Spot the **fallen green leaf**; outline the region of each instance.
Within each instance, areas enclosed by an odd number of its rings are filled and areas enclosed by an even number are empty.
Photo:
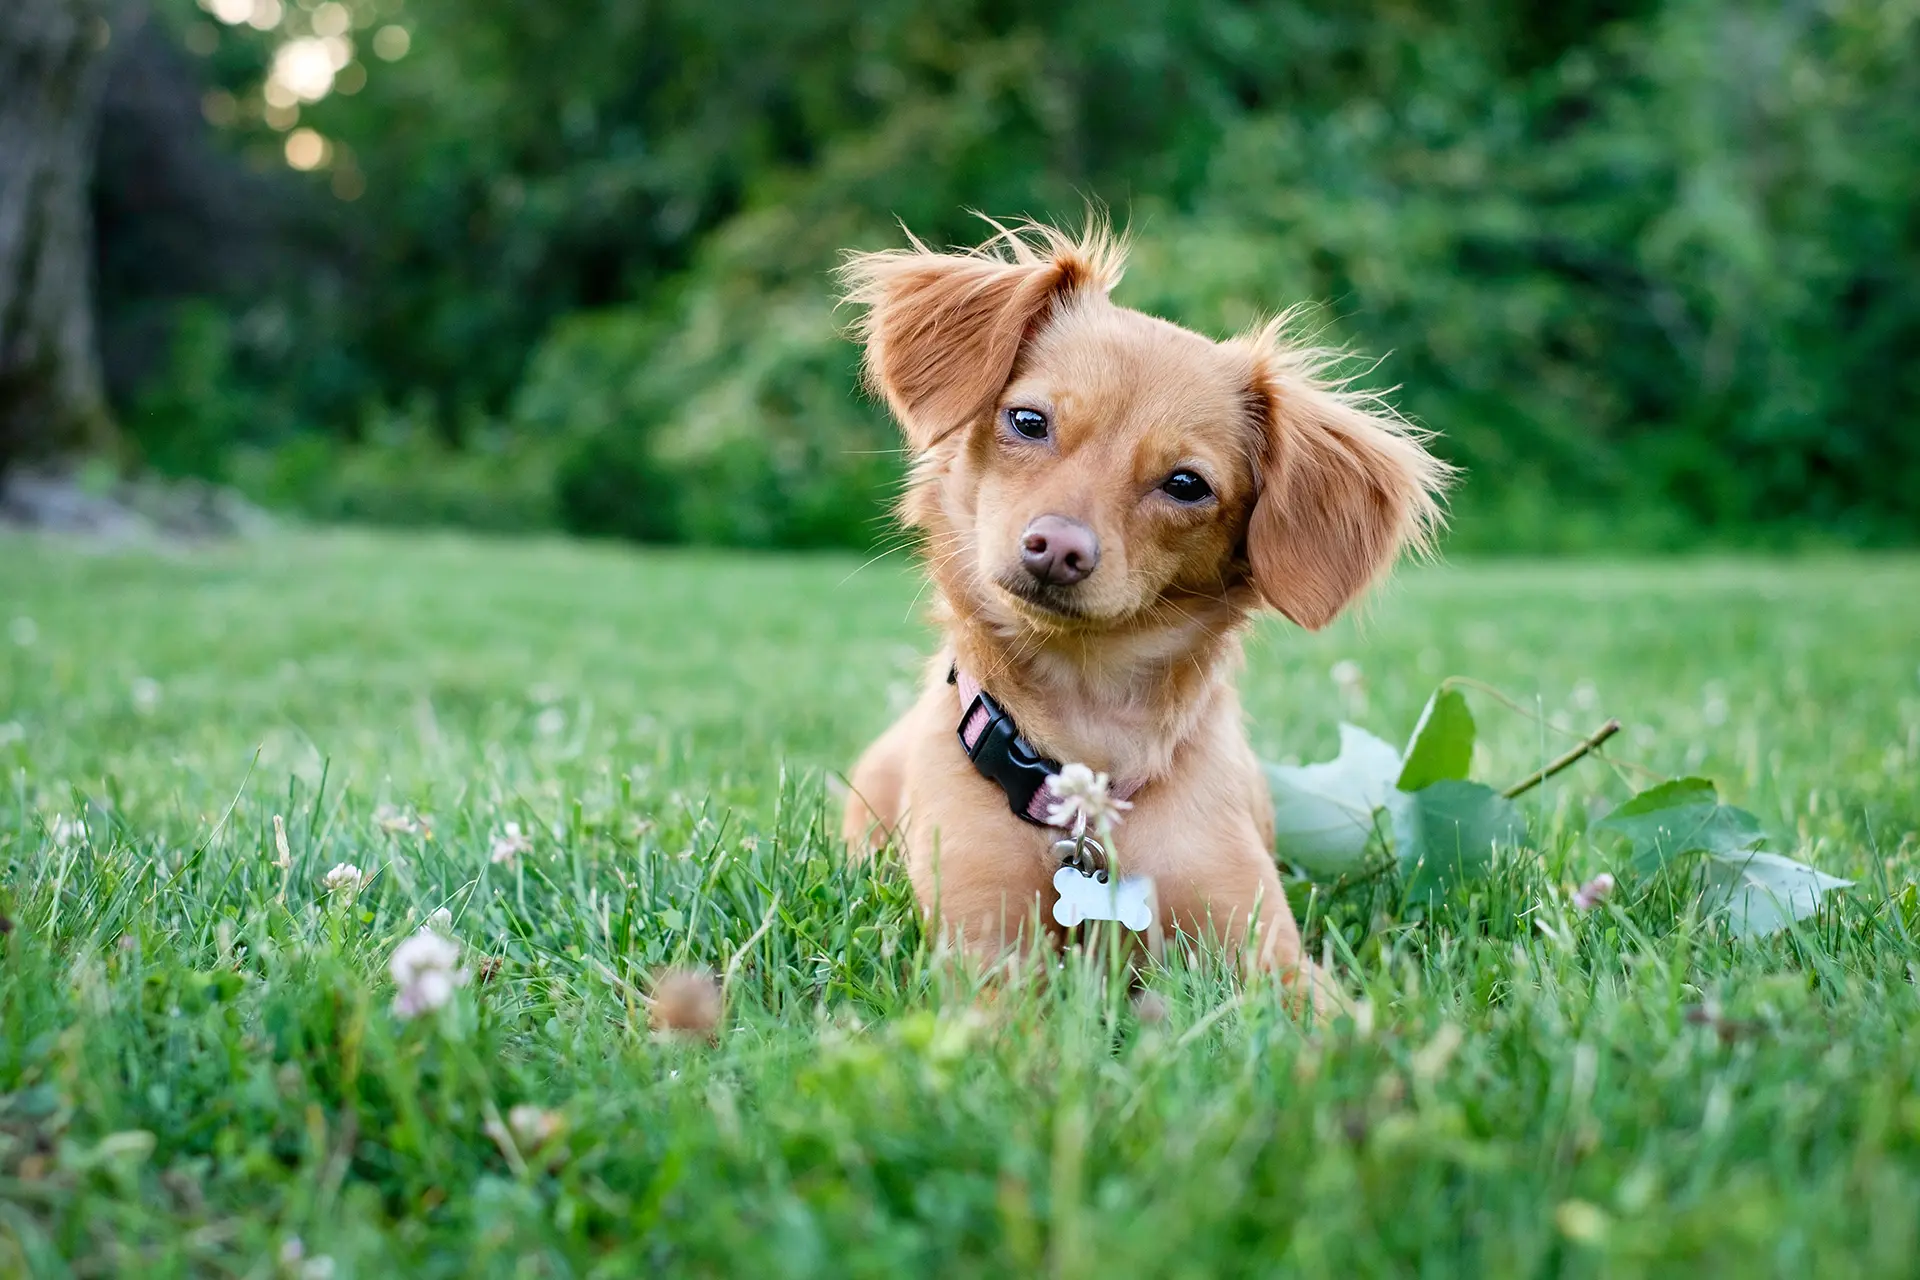
[[[1650,874],[1678,857],[1691,853],[1730,854],[1752,850],[1765,839],[1764,829],[1751,813],[1722,803],[1712,782],[1699,778],[1682,778],[1665,783],[1635,795],[1594,826],[1594,830],[1616,833],[1631,841],[1631,869],[1638,874]]]
[[[1397,856],[1409,898],[1436,896],[1460,881],[1483,876],[1491,865],[1496,847],[1513,847],[1526,842],[1525,822],[1514,803],[1483,784],[1448,779],[1413,792],[1397,792],[1388,799]]]
[[[1334,760],[1305,766],[1266,765],[1266,772],[1274,802],[1276,850],[1283,859],[1317,877],[1335,877],[1360,867],[1375,836],[1375,813],[1386,803],[1402,764],[1393,747],[1354,725],[1340,725],[1341,752]]]
[[[1707,902],[1710,910],[1724,910],[1730,931],[1737,937],[1761,936],[1774,933],[1816,911],[1825,893],[1850,886],[1854,882],[1827,875],[1808,865],[1779,855],[1752,850],[1730,855],[1709,855],[1706,860]]]
[[[1413,792],[1440,781],[1468,779],[1477,727],[1464,696],[1457,688],[1441,687],[1429,700],[1411,736],[1396,785],[1401,791]]]
[[[1765,840],[1765,831],[1753,813],[1722,803],[1712,782],[1697,777],[1673,780],[1636,795],[1595,826],[1595,830],[1614,832],[1632,842],[1631,867],[1637,874],[1653,874],[1680,857],[1701,855],[1706,909],[1725,914],[1731,933],[1740,938],[1771,934],[1813,913],[1826,893],[1853,883],[1821,872],[1799,861],[1758,849]]]

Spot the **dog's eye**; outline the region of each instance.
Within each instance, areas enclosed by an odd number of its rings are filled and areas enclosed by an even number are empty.
[[[1044,414],[1028,408],[1014,408],[1008,410],[1005,415],[1008,426],[1016,434],[1026,439],[1043,442],[1048,436],[1048,421]]]
[[[1179,470],[1170,475],[1162,485],[1162,491],[1177,501],[1186,504],[1198,503],[1211,496],[1213,491],[1206,481],[1194,472],[1187,470]]]

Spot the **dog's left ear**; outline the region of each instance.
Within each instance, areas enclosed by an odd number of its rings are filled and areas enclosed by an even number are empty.
[[[1102,224],[1092,221],[1078,239],[1051,228],[1030,224],[1001,232],[977,251],[936,253],[915,240],[911,249],[850,254],[840,272],[847,301],[867,307],[859,327],[868,384],[885,399],[915,452],[922,451],[989,410],[1011,376],[1021,346],[1063,302],[1080,290],[1109,290],[1120,274],[1122,245]]]
[[[1454,469],[1425,451],[1421,434],[1373,396],[1352,391],[1326,376],[1327,354],[1289,345],[1280,321],[1258,333],[1237,341],[1252,357],[1247,402],[1259,440],[1261,488],[1248,528],[1247,553],[1253,582],[1267,603],[1303,627],[1314,631],[1330,623],[1407,549],[1426,550],[1444,518],[1439,502]]]

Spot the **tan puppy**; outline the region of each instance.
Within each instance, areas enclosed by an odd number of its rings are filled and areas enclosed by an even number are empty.
[[[940,254],[924,248],[852,255],[843,271],[848,300],[863,305],[867,377],[902,425],[913,459],[900,516],[921,534],[948,646],[931,665],[919,701],[863,754],[852,775],[843,834],[861,852],[898,834],[920,903],[983,959],[1035,942],[1034,919],[1058,942],[1051,916],[1060,832],[1015,814],[1019,799],[978,769],[961,737],[962,693],[984,688],[1039,756],[1089,765],[1135,793],[1116,840],[1121,871],[1154,879],[1160,926],[1253,949],[1247,959],[1318,987],[1276,872],[1269,794],[1247,739],[1233,679],[1243,625],[1264,604],[1311,630],[1327,625],[1410,545],[1422,546],[1440,518],[1435,499],[1449,472],[1387,408],[1322,376],[1325,354],[1287,346],[1281,322],[1222,343],[1109,301],[1123,265],[1123,245],[1098,225],[1077,240],[1043,226],[1022,226],[969,253]]]

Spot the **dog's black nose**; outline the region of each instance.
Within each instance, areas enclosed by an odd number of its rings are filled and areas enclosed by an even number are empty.
[[[1043,515],[1030,522],[1024,534],[1022,559],[1027,571],[1039,582],[1056,586],[1068,586],[1082,581],[1094,571],[1100,559],[1098,539],[1093,530],[1082,522],[1057,515]]]

